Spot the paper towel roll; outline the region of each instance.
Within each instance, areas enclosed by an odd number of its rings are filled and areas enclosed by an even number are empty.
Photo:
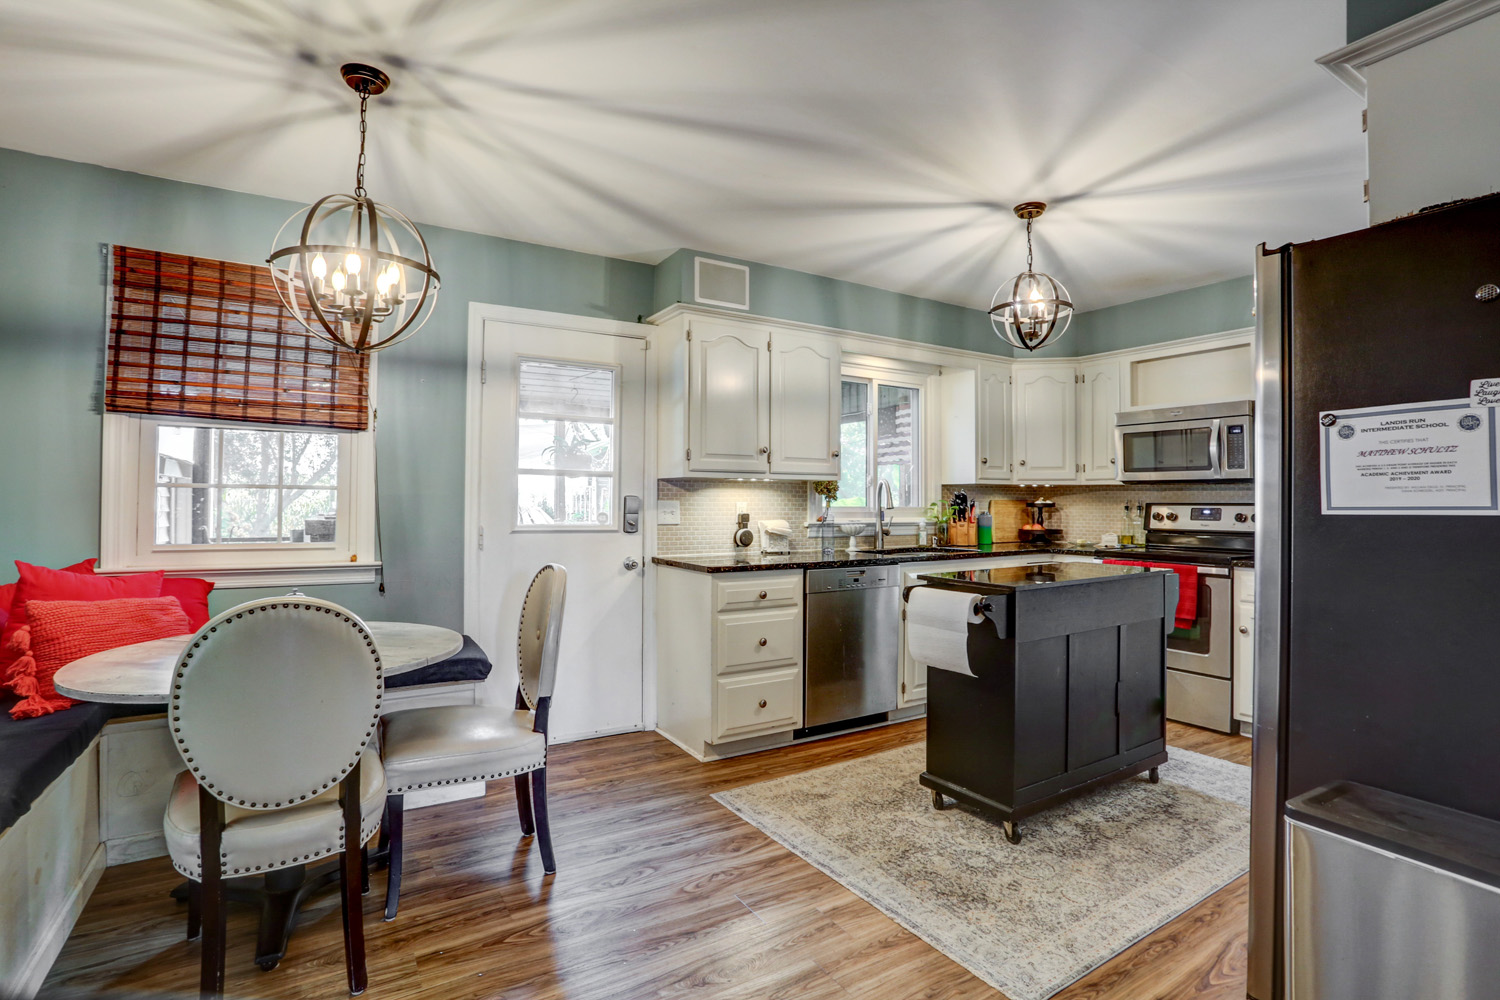
[[[914,659],[929,666],[975,677],[968,664],[967,644],[968,624],[984,621],[984,615],[974,607],[984,599],[982,595],[927,586],[912,589],[907,604],[906,627],[909,652]]]

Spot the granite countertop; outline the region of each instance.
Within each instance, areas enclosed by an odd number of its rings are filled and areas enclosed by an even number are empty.
[[[995,543],[984,549],[976,547],[897,547],[885,551],[861,550],[851,553],[840,549],[827,557],[818,549],[801,550],[786,554],[766,554],[755,552],[654,556],[653,564],[700,572],[714,573],[798,569],[816,569],[905,564],[914,562],[1038,555],[1095,555],[1094,549],[1069,546],[1041,546],[1013,541]]]
[[[1094,583],[1124,577],[1152,573],[1165,573],[1171,570],[1089,563],[1052,563],[1040,565],[1007,567],[991,569],[962,570],[920,575],[919,580],[938,587],[982,593],[1012,594],[1020,590]]]

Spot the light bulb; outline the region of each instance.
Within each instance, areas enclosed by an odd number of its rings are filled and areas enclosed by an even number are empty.
[[[1031,290],[1029,297],[1033,302],[1041,300],[1043,297],[1041,294],[1039,286],[1035,283],[1032,283]]]
[[[346,278],[344,272],[340,269],[335,269],[331,276],[330,280],[333,287],[336,291],[342,292],[346,283]]]
[[[391,263],[385,271],[387,277],[388,285],[393,286],[398,283],[400,276],[400,269],[395,263]]]
[[[314,257],[311,266],[311,271],[314,277],[321,279],[327,275],[327,265],[323,256],[319,254]]]
[[[345,268],[350,275],[359,275],[362,265],[362,260],[361,256],[355,253],[349,253],[345,259]]]

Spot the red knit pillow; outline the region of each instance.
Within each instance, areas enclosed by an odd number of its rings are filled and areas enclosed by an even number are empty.
[[[30,565],[18,560],[15,564],[20,577],[11,607],[9,620],[0,632],[0,672],[5,672],[15,657],[7,651],[7,644],[14,633],[28,622],[26,607],[28,602],[42,600],[94,601],[124,598],[159,597],[164,574],[160,571],[127,576],[101,577],[93,575],[88,567],[90,560],[62,570]]]
[[[12,718],[35,717],[73,706],[76,702],[57,693],[52,680],[58,669],[73,661],[98,652],[145,641],[192,633],[187,616],[175,597],[158,597],[87,601],[31,601],[27,603],[29,651],[15,650],[20,655],[8,672],[9,684],[23,699],[11,710]],[[21,643],[13,639],[11,644],[14,648]]]

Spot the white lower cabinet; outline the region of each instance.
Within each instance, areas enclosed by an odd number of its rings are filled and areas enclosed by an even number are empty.
[[[803,723],[803,574],[802,570],[737,572],[716,574],[659,566],[656,571],[657,671],[657,728],[662,734],[701,760],[789,738]],[[758,743],[742,748],[732,744],[761,737]]]
[[[1232,712],[1234,719],[1240,722],[1242,734],[1249,735],[1248,725],[1253,721],[1255,646],[1254,570],[1250,568],[1234,568],[1232,581],[1234,640],[1232,654],[1233,685],[1232,696]]]

